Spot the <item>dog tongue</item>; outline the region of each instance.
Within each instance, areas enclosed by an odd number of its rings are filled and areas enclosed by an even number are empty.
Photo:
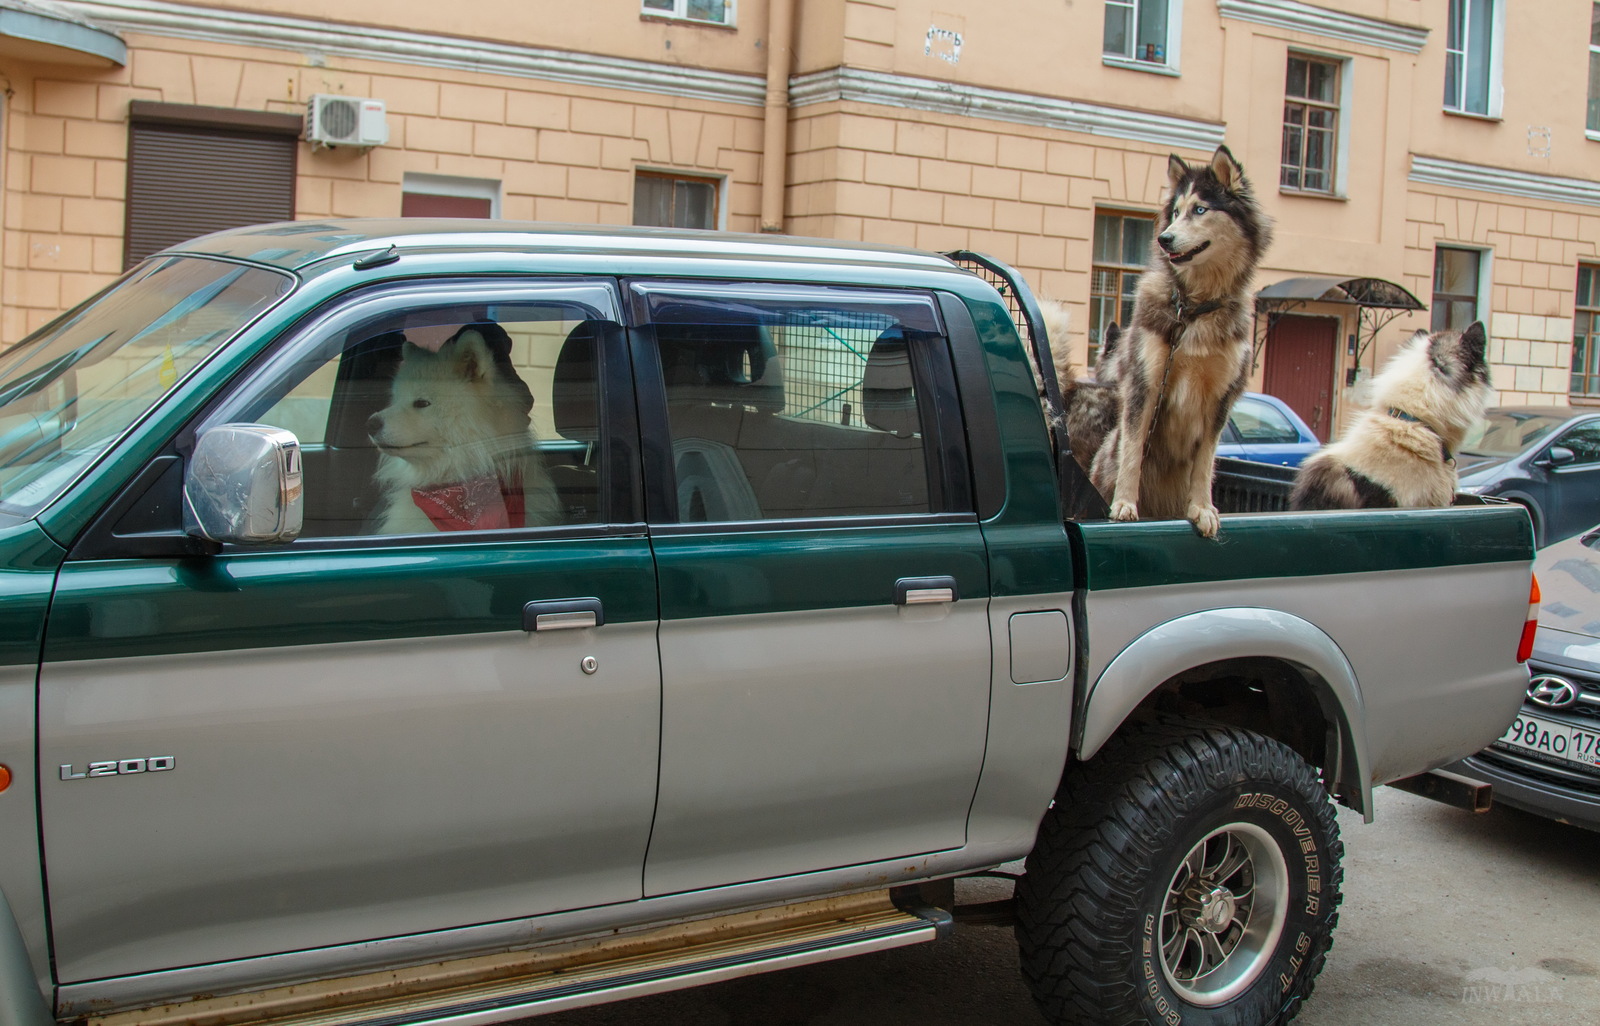
[[[508,487],[492,476],[485,475],[459,483],[412,489],[413,502],[440,531],[491,530],[524,526],[523,496],[520,487]]]

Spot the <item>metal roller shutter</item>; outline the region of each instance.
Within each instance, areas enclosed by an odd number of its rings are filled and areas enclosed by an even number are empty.
[[[130,138],[127,213],[125,233],[125,266],[130,266],[156,251],[203,234],[234,227],[293,218],[298,141],[290,135],[135,122],[130,123]]]

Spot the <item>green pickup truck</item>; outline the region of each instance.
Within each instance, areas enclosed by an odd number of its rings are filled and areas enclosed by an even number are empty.
[[[1532,545],[1527,514],[1507,505],[1293,514],[1271,508],[1282,484],[1224,467],[1220,538],[1202,539],[1185,522],[1106,522],[1071,458],[1026,286],[992,260],[819,240],[522,224],[407,220],[273,224],[208,236],[152,258],[0,359],[0,1026],[375,1026],[490,1023],[933,939],[971,916],[1014,920],[1026,978],[1052,1023],[1269,1024],[1292,1018],[1325,961],[1340,899],[1341,851],[1331,802],[1371,815],[1373,788],[1459,760],[1495,739],[1521,706]],[[1027,858],[1013,901],[975,911],[953,903],[954,880]]]

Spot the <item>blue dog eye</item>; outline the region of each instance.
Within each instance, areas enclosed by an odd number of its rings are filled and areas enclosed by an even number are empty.
[[[1197,216],[1206,213],[1208,208],[1200,204],[1196,204],[1192,210],[1192,214]]]
[[[413,407],[419,409],[428,407],[432,404],[430,401],[424,398],[418,398],[413,401]]]

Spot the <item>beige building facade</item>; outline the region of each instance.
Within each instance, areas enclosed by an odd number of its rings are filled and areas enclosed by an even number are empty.
[[[210,191],[281,184],[281,216],[305,219],[453,212],[525,219],[625,224],[670,219],[745,232],[762,229],[763,187],[782,201],[779,228],[789,233],[987,252],[1020,268],[1038,290],[1070,304],[1079,364],[1091,363],[1100,328],[1127,315],[1122,299],[1137,271],[1172,152],[1196,162],[1225,142],[1244,164],[1278,230],[1261,272],[1256,387],[1282,394],[1326,435],[1344,419],[1358,383],[1416,328],[1485,320],[1500,404],[1600,402],[1599,325],[1590,322],[1600,287],[1582,276],[1600,257],[1600,142],[1591,52],[1600,50],[1592,0],[1356,0],[1322,7],[1290,0],[1018,0],[1005,6],[946,0],[630,0],[578,6],[545,0],[489,0],[455,5],[393,0],[240,0],[230,5],[131,0],[0,0],[0,9],[28,17],[1,23],[0,62],[5,88],[0,340],[10,344],[109,282],[157,238],[168,203],[176,223]],[[325,147],[297,137],[310,98],[379,99],[388,139],[378,145]],[[213,175],[199,191],[161,195],[170,170],[187,171],[188,133],[213,148],[188,163]],[[276,137],[276,170],[232,173],[228,155]],[[778,153],[765,142],[777,118]]]

